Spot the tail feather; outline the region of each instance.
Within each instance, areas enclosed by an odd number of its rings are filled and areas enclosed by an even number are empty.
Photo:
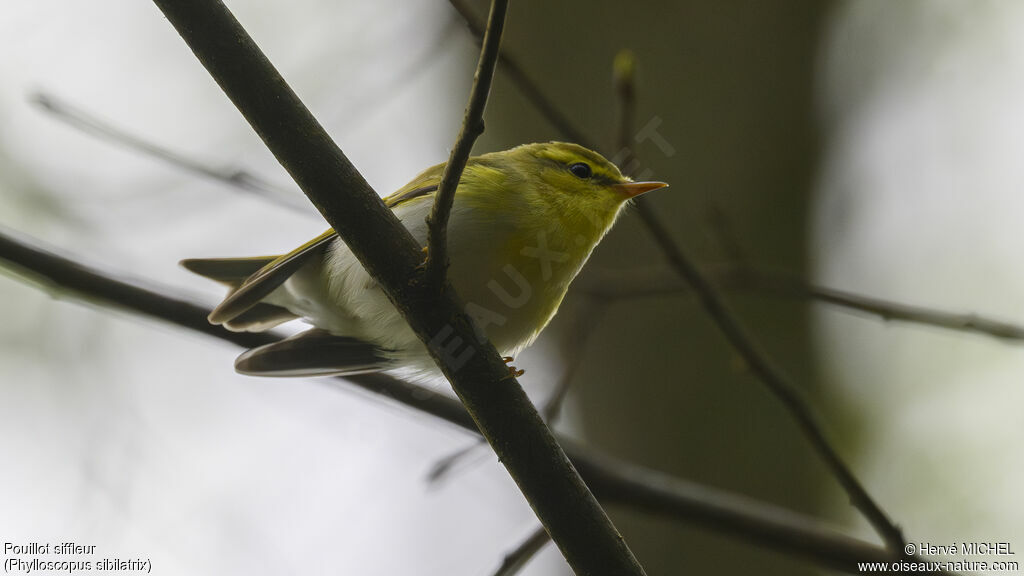
[[[377,346],[355,338],[333,335],[322,329],[314,328],[286,339],[249,350],[238,357],[235,363],[235,370],[242,374],[257,376],[293,376],[297,377],[356,374],[381,371],[389,368],[391,362]]]
[[[206,258],[186,259],[181,261],[180,265],[192,272],[226,285],[233,289],[237,288],[247,279],[275,259],[277,256],[265,256],[263,257],[239,258]]]
[[[282,307],[261,302],[223,324],[227,329],[236,332],[262,332],[270,329],[282,323],[299,318],[299,316]]]

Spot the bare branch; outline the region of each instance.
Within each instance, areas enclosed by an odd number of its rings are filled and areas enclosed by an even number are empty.
[[[459,449],[437,460],[430,468],[427,475],[427,482],[430,484],[436,484],[447,478],[452,471],[456,469],[456,466],[465,462],[469,456],[477,454],[486,444],[482,438],[478,438],[474,443]]]
[[[484,130],[483,114],[489,94],[498,57],[503,29],[509,0],[492,0],[491,9],[480,55],[461,129],[444,168],[431,212],[427,219],[429,252],[426,265],[425,282],[436,288],[442,287],[448,265],[447,242],[447,224],[454,201],[455,193],[475,142]]]
[[[750,542],[815,560],[823,565],[851,574],[861,573],[856,564],[864,562],[891,562],[901,560],[918,563],[926,561],[920,557],[905,558],[902,551],[891,552],[881,547],[835,533],[820,522],[808,521],[795,512],[758,502],[752,499],[686,481],[620,461],[612,466],[608,456],[591,453],[592,461],[598,468],[592,469],[577,463],[602,499],[668,518],[685,517],[697,520],[705,527],[715,530],[728,525],[731,533]],[[682,489],[691,492],[695,500],[685,502],[670,495]],[[630,480],[620,493],[617,486],[621,478]],[[603,473],[614,470],[616,479],[602,477]],[[700,502],[699,507],[690,508],[691,503]]]
[[[718,199],[711,197],[708,202],[706,217],[711,234],[728,261],[740,266],[746,265],[748,259],[733,230],[733,224]]]
[[[502,563],[499,567],[493,574],[493,576],[514,576],[520,572],[526,565],[550,540],[550,538],[542,526],[538,526],[531,534],[514,549],[508,552],[505,556]]]
[[[541,409],[542,414],[550,426],[555,424],[561,416],[562,409],[578,370],[583,363],[583,350],[585,346],[585,342],[589,337],[589,333],[584,333],[580,336],[581,340],[578,344],[579,349],[573,352],[568,361],[568,365],[563,374],[562,378],[557,382],[553,392]]]
[[[879,318],[885,321],[903,322],[986,336],[1013,343],[1024,341],[1024,326],[975,313],[958,313],[940,309],[907,304],[818,285],[781,273],[732,265],[713,266],[707,274],[719,291],[740,292],[781,298],[804,299]],[[694,295],[693,291],[674,274],[670,275],[659,270],[631,271],[627,274],[589,270],[587,286],[578,289],[588,296],[606,300],[614,300],[672,295]]]
[[[902,553],[905,544],[902,532],[866,490],[826,436],[810,405],[796,387],[749,335],[717,291],[675,241],[644,198],[638,198],[636,204],[638,213],[671,266],[690,286],[707,313],[713,319],[734,349],[741,356],[753,373],[785,407],[850,498],[851,504],[861,512],[884,540],[892,554]],[[620,117],[626,121],[632,118],[635,104],[632,61],[627,65],[616,62],[616,85],[621,107]],[[631,150],[633,126],[619,128],[622,149]]]
[[[900,303],[873,297],[815,285],[782,275],[730,267],[721,276],[721,283],[728,288],[791,298],[808,299],[875,316],[887,321],[899,321],[931,326],[957,331],[985,335],[1008,341],[1024,341],[1024,326],[972,313],[956,313],[938,309]]]
[[[427,348],[480,429],[574,570],[581,575],[608,573],[640,575],[645,573],[538,413],[491,343],[480,339],[450,283],[439,290],[420,281],[421,252],[407,229],[386,206],[286,83],[226,7],[219,0],[153,0],[216,81],[386,294]]]
[[[507,74],[546,120],[551,124],[570,141],[595,150],[593,143],[588,140],[543,92],[538,85],[525,72],[519,61],[504,51],[500,51],[499,60],[503,73]],[[477,41],[482,41],[485,32],[485,28],[464,0],[449,0],[450,3],[465,21],[470,31]]]
[[[777,506],[760,502],[722,490],[679,479],[613,458],[563,440],[572,462],[600,497],[610,503],[626,506],[686,523],[706,527],[783,553],[797,555],[856,575],[856,562],[895,560],[885,549],[843,535],[817,521]],[[282,335],[231,332],[206,321],[209,309],[185,299],[169,296],[162,290],[147,288],[114,277],[0,231],[0,260],[25,278],[57,295],[68,293],[82,300],[160,320],[245,347],[257,346],[281,339]],[[392,400],[478,435],[477,427],[461,404],[437,392],[382,374],[367,374],[333,379],[322,379],[326,383],[355,387]]]
[[[162,319],[177,325],[245,347],[253,347],[279,340],[279,336],[267,333],[251,333],[231,332],[219,326],[211,325],[206,319],[209,310],[187,299],[168,295],[142,286],[113,278],[70,259],[64,258],[35,245],[35,241],[20,240],[7,233],[0,231],[0,262],[8,263],[4,271],[10,270],[19,274],[53,296],[58,297],[65,291],[70,289],[82,300],[108,307]]]
[[[735,349],[753,372],[783,404],[844,489],[850,495],[851,504],[861,511],[894,552],[903,550],[903,536],[901,531],[870,496],[827,438],[807,401],[750,337],[712,286],[674,242],[648,205],[640,202],[637,210],[673,267],[692,287],[703,306]]]
[[[579,314],[583,319],[579,326],[575,328],[576,336],[572,341],[566,360],[567,365],[562,376],[556,384],[553,392],[546,402],[541,411],[549,426],[553,425],[560,417],[562,408],[567,397],[579,368],[582,366],[586,349],[591,337],[597,332],[596,328],[607,312],[609,302],[604,299],[586,302],[584,308]]]
[[[37,92],[30,97],[30,101],[60,120],[88,134],[135,151],[140,151],[148,155],[189,172],[228,184],[238,189],[249,192],[285,208],[306,214],[311,214],[310,206],[295,192],[270,183],[262,178],[242,169],[217,167],[157,144],[131,133],[65,102],[47,92]]]

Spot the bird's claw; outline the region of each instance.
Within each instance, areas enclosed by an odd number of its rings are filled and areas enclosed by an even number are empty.
[[[514,361],[514,357],[506,356],[502,358],[503,362],[508,365],[508,369],[509,373],[505,378],[517,378],[523,375],[525,371],[521,369],[517,369],[516,367],[509,364]]]
[[[421,252],[423,255],[423,259],[417,267],[418,270],[425,270],[427,267],[429,259],[429,246],[424,246],[421,248]]]

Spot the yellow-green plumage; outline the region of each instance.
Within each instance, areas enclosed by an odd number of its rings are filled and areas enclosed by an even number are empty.
[[[567,288],[630,196],[664,186],[660,183],[631,183],[615,166],[596,153],[571,143],[530,144],[469,159],[457,189],[448,229],[449,278],[483,333],[506,355],[513,355],[531,342],[556,313]],[[278,322],[300,317],[316,327],[301,338],[250,350],[235,363],[240,372],[264,375],[338,374],[406,367],[422,370],[432,369],[427,352],[378,287],[332,230],[297,249],[278,257],[183,260],[185,268],[229,285],[233,290],[210,315],[210,321],[237,330],[264,330]],[[428,169],[384,200],[419,242],[426,244],[426,220],[444,165],[438,165]]]

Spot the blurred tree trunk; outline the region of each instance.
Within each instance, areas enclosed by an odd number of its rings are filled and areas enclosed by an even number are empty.
[[[650,201],[689,253],[704,263],[734,259],[734,243],[748,263],[806,274],[807,202],[817,163],[812,89],[815,58],[828,1],[643,2],[600,6],[580,0],[555,4],[524,0],[514,5],[505,44],[580,127],[613,155],[615,104],[610,65],[618,49],[631,48],[638,58],[637,129],[654,124],[664,143],[649,137],[635,147],[644,170],[673,187],[653,194]],[[575,379],[574,403],[568,409],[588,440],[618,455],[686,477],[729,488],[815,514],[821,507],[823,487],[833,485],[777,402],[748,374],[696,302],[685,296],[636,299],[615,304],[597,327]],[[742,544],[631,513],[614,511],[618,524],[650,574],[811,573],[805,565]],[[753,297],[729,297],[750,331],[800,385],[815,381],[805,306]],[[560,138],[501,77],[488,117],[489,150],[529,141]],[[588,268],[625,270],[663,266],[663,261],[638,219],[627,214],[596,253]],[[574,327],[561,316],[557,327],[571,348]]]

